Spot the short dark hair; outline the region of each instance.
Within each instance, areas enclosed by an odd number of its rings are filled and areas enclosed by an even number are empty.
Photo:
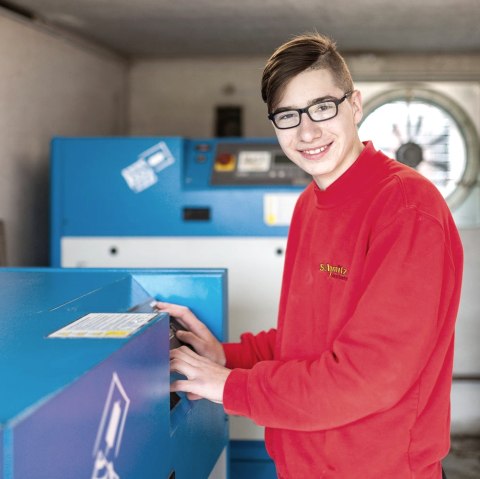
[[[346,62],[337,50],[335,42],[327,36],[314,32],[297,36],[277,48],[267,62],[262,75],[261,90],[263,100],[267,105],[268,111],[272,112],[279,101],[284,89],[289,81],[298,74],[310,68],[328,70],[332,73],[335,83],[345,92],[353,90],[353,81]]]

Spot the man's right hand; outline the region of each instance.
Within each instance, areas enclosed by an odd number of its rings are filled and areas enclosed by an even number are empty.
[[[226,363],[226,359],[222,345],[214,336],[206,326],[192,313],[188,307],[170,303],[162,302],[156,302],[155,307],[162,312],[166,312],[177,319],[188,331],[178,330],[176,334],[179,340],[192,346],[196,353],[224,367]]]

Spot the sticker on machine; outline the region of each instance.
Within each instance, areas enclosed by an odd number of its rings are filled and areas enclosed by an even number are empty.
[[[130,336],[140,329],[158,315],[158,313],[89,313],[70,324],[50,334],[48,338],[117,338],[122,339]]]
[[[129,188],[135,193],[139,193],[149,188],[158,182],[158,173],[175,163],[175,158],[164,141],[162,141],[139,154],[136,161],[121,170],[121,173]]]
[[[158,177],[152,167],[144,160],[142,159],[136,161],[127,167],[122,169],[121,173],[129,188],[134,192],[139,193],[154,185],[158,181]]]
[[[300,193],[277,193],[273,194],[265,194],[263,198],[264,218],[265,224],[269,226],[289,226],[291,221],[295,205]]]

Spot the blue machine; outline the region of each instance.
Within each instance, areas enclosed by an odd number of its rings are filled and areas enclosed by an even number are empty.
[[[52,144],[52,162],[51,257],[52,265],[66,267],[144,267],[229,268],[229,340],[234,341],[245,331],[256,332],[274,327],[276,321],[287,233],[296,199],[312,178],[287,159],[275,139],[195,139],[156,137],[152,138],[56,138]],[[259,461],[271,471],[274,467],[266,456],[263,443],[264,431],[250,421],[234,417],[230,422],[232,470],[248,465],[249,457],[257,466]]]
[[[62,239],[79,237],[156,237],[160,236],[181,237],[203,236],[286,237],[293,202],[311,178],[287,159],[274,139],[254,140],[190,140],[178,138],[58,138],[52,141],[52,205],[51,262],[54,267],[64,265],[68,261]],[[112,256],[119,252],[111,251]]]
[[[107,479],[144,478],[225,478],[226,471],[227,420],[222,407],[204,400],[191,402],[181,394],[172,402],[169,391],[169,318],[167,314],[152,311],[151,302],[153,298],[185,304],[198,314],[219,338],[226,337],[226,272],[221,270],[107,270],[1,269],[0,274],[0,358],[1,362],[0,425],[0,479],[53,479],[76,478]]]

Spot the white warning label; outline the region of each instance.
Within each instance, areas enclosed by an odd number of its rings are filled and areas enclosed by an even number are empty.
[[[297,200],[300,194],[301,193],[280,193],[276,194],[265,194],[263,203],[264,209],[264,221],[267,226],[289,226]]]
[[[130,336],[158,315],[158,313],[89,313],[70,324],[50,334],[48,337],[55,338],[124,338]]]

